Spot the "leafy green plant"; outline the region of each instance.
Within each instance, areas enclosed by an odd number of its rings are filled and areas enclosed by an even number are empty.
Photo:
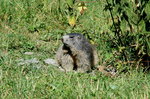
[[[150,33],[149,26],[150,22],[149,13],[150,13],[149,8],[148,10],[150,4],[149,0],[141,0],[129,1],[119,0],[121,1],[114,0],[116,1],[110,0],[106,0],[107,5],[106,3],[105,10],[108,11],[109,11],[111,19],[112,25],[110,25],[112,33],[114,33],[114,37],[115,39],[113,44],[115,44],[117,48],[119,53],[121,53],[120,58],[127,62],[134,61],[145,61],[144,57],[146,54],[147,58],[150,56],[150,45],[149,47],[150,41]]]
[[[85,4],[84,2],[77,2],[77,0],[64,0],[66,1],[61,0],[57,0],[58,4],[57,7],[56,11],[57,9],[59,16],[63,19],[61,20],[65,20],[63,21],[68,24],[72,27],[74,27],[76,24],[78,20],[78,18],[84,11],[86,9]]]

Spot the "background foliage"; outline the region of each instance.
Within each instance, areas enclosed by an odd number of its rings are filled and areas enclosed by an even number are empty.
[[[44,98],[65,98],[69,97],[76,98],[74,97],[83,98],[93,98],[97,97],[106,98],[149,98],[150,90],[149,82],[150,78],[149,74],[144,74],[143,72],[132,69],[129,67],[134,67],[138,68],[142,66],[141,62],[148,69],[150,58],[150,0],[127,0],[129,1],[121,0],[85,0],[84,2],[77,0],[0,0],[0,86],[0,94],[2,98],[37,98],[41,97]],[[18,66],[18,60],[23,59],[28,59],[37,58],[41,61],[47,58],[54,58],[55,53],[61,43],[59,40],[63,34],[74,32],[83,33],[97,48],[100,60],[99,64],[106,66],[110,65],[116,67],[119,72],[128,69],[128,73],[119,73],[120,76],[115,78],[110,78],[106,77],[99,72],[91,74],[62,73],[55,68],[47,65],[42,62],[40,62],[38,66],[34,64],[27,64],[22,66]],[[30,51],[34,52],[34,55],[25,55],[24,53]]]

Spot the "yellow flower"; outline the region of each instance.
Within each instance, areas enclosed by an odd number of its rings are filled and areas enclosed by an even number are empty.
[[[76,20],[75,16],[69,16],[68,18],[68,22],[70,26],[75,26],[76,24]]]
[[[84,3],[79,3],[78,6],[78,11],[81,13],[79,14],[83,14],[83,13],[87,8]]]

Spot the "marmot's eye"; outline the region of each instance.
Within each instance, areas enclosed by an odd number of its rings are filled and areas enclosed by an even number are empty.
[[[70,38],[74,38],[74,36],[70,36]]]

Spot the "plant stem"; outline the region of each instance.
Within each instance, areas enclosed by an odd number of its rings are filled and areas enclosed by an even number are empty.
[[[110,7],[108,0],[106,0],[107,4],[109,8],[109,10],[113,23],[113,25],[115,29],[115,34],[118,38],[120,44],[118,45],[124,46],[124,45],[121,39],[119,32],[121,32],[121,30],[119,29],[117,29],[114,19],[111,8]],[[121,53],[123,54],[125,61],[127,61],[127,57],[125,53],[126,52]]]

